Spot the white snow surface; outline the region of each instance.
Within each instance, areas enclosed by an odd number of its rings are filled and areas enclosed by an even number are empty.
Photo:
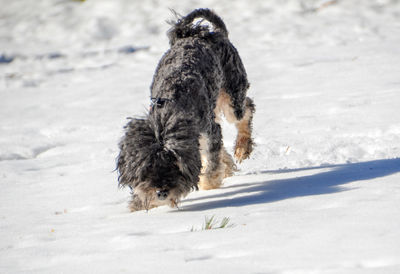
[[[202,1],[64,0],[0,0],[0,231],[0,273],[389,273],[400,273],[400,2],[394,0],[364,1],[258,0],[250,1],[206,0]],[[143,212],[130,213],[127,207],[129,189],[118,189],[115,161],[126,118],[145,114],[149,101],[149,88],[157,62],[168,47],[166,32],[170,27],[165,21],[173,18],[169,7],[184,15],[199,6],[212,8],[223,18],[246,67],[251,85],[249,92],[257,106],[254,122],[254,136],[257,146],[251,158],[240,165],[236,176],[226,179],[222,189],[192,192],[180,205],[180,210],[162,207]],[[219,220],[229,216],[231,227],[202,231],[206,216]],[[234,127],[224,123],[225,145],[232,152],[235,135]],[[139,50],[129,54],[131,47]]]

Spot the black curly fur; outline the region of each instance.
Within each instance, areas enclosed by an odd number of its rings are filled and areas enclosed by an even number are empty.
[[[216,124],[214,111],[219,91],[223,88],[231,97],[236,118],[240,120],[244,115],[246,92],[249,86],[245,70],[237,51],[228,39],[228,33],[224,24],[220,17],[208,9],[198,9],[179,19],[168,33],[171,47],[164,55],[158,65],[151,86],[151,99],[162,98],[163,105],[155,104],[148,116],[142,119],[133,119],[127,124],[125,135],[119,144],[120,152],[117,162],[120,186],[129,186],[134,189],[140,187],[149,187],[167,189],[178,189],[183,197],[190,191],[197,188],[201,166],[199,147],[199,141],[200,133],[208,136],[211,161],[210,169],[217,169],[219,153],[223,144],[220,124]],[[202,18],[208,20],[213,26],[213,31],[207,26],[192,23],[195,18]],[[141,204],[137,200],[133,204]]]
[[[211,33],[209,27],[200,24],[194,25],[193,22],[196,18],[201,18],[206,20],[212,23],[217,32],[214,32],[213,35],[220,35],[228,37],[228,32],[224,23],[221,18],[209,9],[196,9],[183,18],[178,19],[178,21],[173,23],[173,28],[168,32],[168,36],[170,40],[170,45],[173,45],[177,39],[179,39],[197,36],[200,37],[205,37],[210,36]]]
[[[198,146],[199,132],[192,119],[182,113],[175,113],[176,106],[169,103],[158,111],[152,111],[145,119],[133,119],[125,126],[126,132],[125,136],[120,143],[120,154],[118,158],[119,180],[120,186],[130,186],[134,188],[139,184],[145,181],[150,181],[153,186],[157,188],[166,188],[170,189],[176,187],[178,182],[184,180],[189,183],[182,186],[186,192],[192,189],[197,189],[197,182],[200,171],[201,162]]]

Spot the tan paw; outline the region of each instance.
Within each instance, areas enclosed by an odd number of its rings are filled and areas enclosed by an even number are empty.
[[[221,173],[219,174],[217,173],[211,176],[201,175],[200,177],[199,184],[199,188],[202,190],[208,190],[215,189],[219,188],[222,184],[223,177]]]
[[[243,137],[237,139],[235,149],[235,153],[234,155],[237,162],[241,163],[243,160],[248,159],[253,149],[253,142],[251,138]]]
[[[222,161],[221,163],[224,167],[224,178],[230,177],[234,175],[234,172],[238,171],[237,167],[231,155],[224,149],[222,151]]]
[[[152,204],[151,204],[147,201],[143,202],[139,197],[138,195],[134,195],[132,198],[132,199],[129,204],[129,208],[131,212],[139,211],[144,210],[149,210],[157,206]]]

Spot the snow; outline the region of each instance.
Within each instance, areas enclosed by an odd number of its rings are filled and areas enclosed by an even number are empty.
[[[0,183],[0,273],[381,273],[400,273],[400,267],[400,77],[400,3],[396,1],[304,1],[228,1],[224,0],[172,1],[89,0],[84,2],[59,0],[11,1],[0,0]],[[168,46],[166,20],[171,19],[170,7],[183,14],[197,7],[211,7],[225,20],[232,41],[239,51],[247,70],[251,85],[249,93],[257,105],[254,126],[254,135],[257,146],[251,159],[243,162],[237,175],[227,179],[221,189],[193,192],[180,204],[180,210],[161,207],[145,212],[130,213],[127,208],[130,191],[118,189],[115,161],[126,118],[144,114],[149,103],[149,87],[157,62]],[[212,216],[219,220],[229,216],[232,227],[202,231],[205,218]],[[232,152],[235,131],[231,125],[224,124],[225,145]]]

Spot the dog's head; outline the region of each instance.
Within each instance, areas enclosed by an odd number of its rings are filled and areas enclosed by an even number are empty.
[[[176,113],[169,105],[161,109],[156,109],[143,119],[133,119],[126,125],[126,133],[120,143],[120,153],[118,157],[117,166],[120,175],[119,180],[120,186],[129,186],[134,189],[135,198],[140,200],[142,209],[147,209],[161,205],[177,206],[180,200],[192,190],[197,188],[201,166],[199,147],[199,133],[193,119]]]

